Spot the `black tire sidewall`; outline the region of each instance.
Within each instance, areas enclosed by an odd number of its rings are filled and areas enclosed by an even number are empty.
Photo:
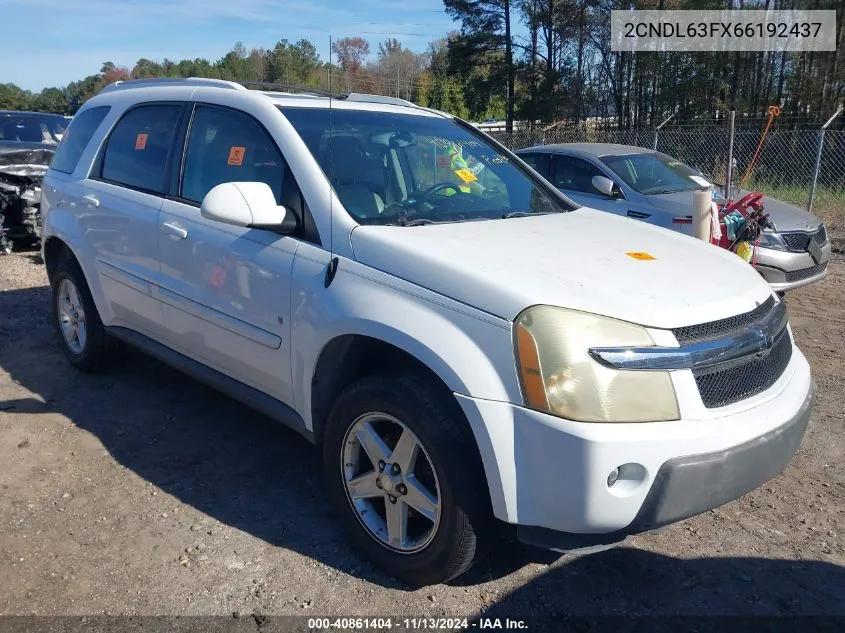
[[[57,265],[52,278],[52,297],[53,319],[59,344],[67,360],[78,368],[88,371],[95,369],[103,360],[105,353],[104,347],[105,337],[105,332],[84,277],[77,264],[70,259],[63,259]],[[69,280],[75,287],[85,312],[86,334],[86,340],[80,353],[74,353],[69,347],[65,339],[61,328],[59,312],[59,289],[63,280]]]
[[[465,420],[455,419],[455,412],[448,407],[419,380],[409,377],[370,377],[360,381],[342,394],[332,409],[323,442],[323,459],[330,499],[339,514],[341,522],[361,549],[380,567],[400,579],[412,585],[428,585],[447,581],[463,572],[470,566],[477,549],[477,530],[490,513],[476,497],[487,495],[486,480],[479,490],[477,465],[458,450],[459,446],[440,433],[438,428],[444,422],[451,425],[466,424]],[[405,423],[417,436],[434,466],[440,489],[441,515],[437,532],[432,542],[419,552],[406,554],[396,552],[381,544],[360,522],[348,498],[341,468],[341,452],[347,431],[357,418],[368,412],[382,412],[393,416]]]

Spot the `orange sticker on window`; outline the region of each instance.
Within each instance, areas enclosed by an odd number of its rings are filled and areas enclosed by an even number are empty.
[[[148,137],[148,133],[139,133],[136,138],[135,149],[137,150],[141,150],[145,149]]]
[[[630,257],[639,260],[655,260],[656,258],[648,253],[642,252],[627,252],[626,254]]]
[[[241,166],[243,162],[246,147],[235,146],[231,146],[228,158],[228,165],[233,166]]]
[[[468,169],[457,169],[454,173],[459,177],[466,183],[470,183],[479,180],[474,173]]]

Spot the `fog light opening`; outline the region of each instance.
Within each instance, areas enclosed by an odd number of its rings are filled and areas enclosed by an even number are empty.
[[[610,489],[617,481],[619,477],[620,472],[618,467],[613,469],[610,473],[607,478],[607,485]]]

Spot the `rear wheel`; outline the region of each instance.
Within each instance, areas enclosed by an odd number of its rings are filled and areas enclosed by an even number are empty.
[[[57,263],[52,278],[53,317],[61,349],[69,362],[84,372],[95,372],[105,367],[113,355],[114,342],[106,332],[92,298],[83,274],[76,261],[65,254]]]
[[[465,572],[481,552],[493,523],[486,483],[473,437],[456,404],[412,373],[393,377],[373,376],[364,378],[349,387],[339,398],[331,412],[323,445],[323,456],[330,499],[356,545],[386,572],[412,585],[429,585],[447,581]]]

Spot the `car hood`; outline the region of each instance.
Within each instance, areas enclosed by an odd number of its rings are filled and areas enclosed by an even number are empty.
[[[815,231],[821,224],[821,220],[812,214],[792,204],[773,198],[766,196],[764,199],[764,207],[770,218],[775,230],[779,232],[798,231]]]
[[[752,267],[728,251],[675,232],[584,207],[568,213],[497,220],[403,227],[399,226],[357,226],[350,237],[356,261],[510,321],[525,308],[537,304],[554,305],[604,315],[652,327],[669,328],[706,322],[750,311],[771,296],[771,288]],[[638,253],[646,253],[654,259],[640,258]]]
[[[796,206],[765,195],[764,200],[765,208],[776,230],[780,232],[795,231],[812,231],[818,228],[821,222],[816,216]],[[692,214],[693,194],[692,190],[674,193],[644,196],[650,205],[667,212],[681,216],[688,216]],[[750,192],[742,190],[738,195],[738,199]]]

